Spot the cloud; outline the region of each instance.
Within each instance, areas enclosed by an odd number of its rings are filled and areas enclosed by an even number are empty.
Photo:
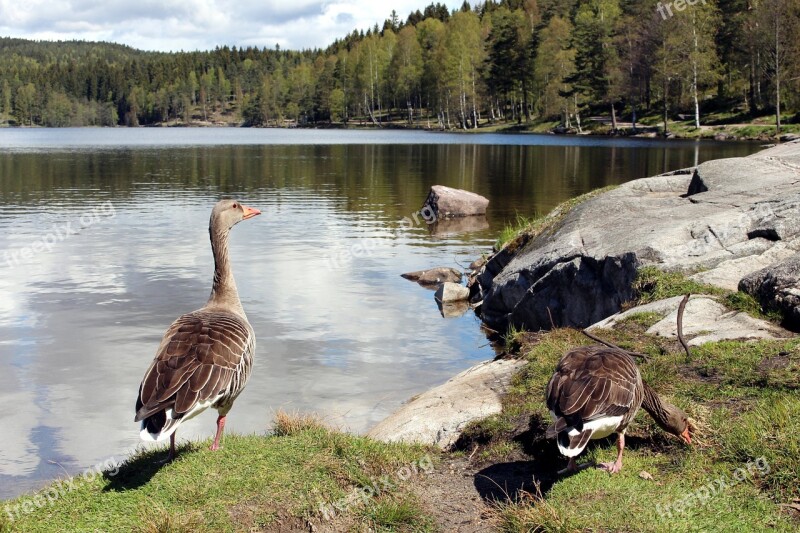
[[[381,26],[394,8],[402,21],[412,11],[423,8],[432,2],[421,0],[370,1],[366,0],[295,0],[291,2],[280,0],[168,0],[164,1],[142,0],[135,2],[116,0],[101,2],[94,0],[69,0],[60,2],[0,0],[0,35],[34,39],[57,40],[100,40],[117,42],[146,50],[170,51],[187,50],[207,50],[224,45],[273,47],[278,44],[285,49],[323,48],[357,29],[365,30],[377,24]],[[451,9],[461,6],[461,1],[445,1]]]

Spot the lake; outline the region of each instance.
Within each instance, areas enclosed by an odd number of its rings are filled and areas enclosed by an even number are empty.
[[[207,228],[211,206],[222,196],[235,196],[264,214],[237,226],[231,236],[231,257],[243,304],[259,339],[252,379],[229,416],[227,430],[244,433],[266,433],[275,410],[316,411],[334,426],[361,433],[398,407],[404,400],[495,354],[473,314],[443,319],[431,292],[401,278],[400,273],[437,266],[463,266],[490,249],[502,227],[520,215],[543,214],[564,200],[599,187],[693,165],[709,159],[747,155],[760,149],[757,144],[492,134],[453,134],[401,131],[196,129],[0,129],[0,498],[12,497],[64,474],[79,472],[101,461],[122,457],[138,444],[138,425],[133,422],[137,388],[166,328],[179,315],[203,306],[209,294],[213,267]],[[468,189],[491,199],[486,223],[464,233],[402,221],[418,211],[433,183]],[[210,411],[180,427],[179,440],[213,437],[216,412]]]

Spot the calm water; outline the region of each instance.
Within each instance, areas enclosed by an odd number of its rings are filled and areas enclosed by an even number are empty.
[[[180,314],[201,307],[209,294],[213,264],[206,230],[211,206],[223,195],[233,195],[264,211],[262,216],[238,225],[232,233],[231,253],[242,300],[258,338],[255,372],[228,420],[231,432],[265,433],[275,410],[314,410],[342,428],[363,432],[411,396],[494,354],[472,314],[446,320],[440,317],[432,293],[400,278],[399,273],[440,265],[463,266],[490,247],[499,229],[518,214],[544,213],[561,201],[595,188],[688,166],[707,159],[752,154],[758,145],[517,135],[457,135],[403,132],[213,129],[0,130],[0,498],[11,497],[67,472],[73,473],[126,452],[138,443],[138,427],[133,422],[136,389],[166,327]],[[488,221],[467,234],[400,223],[420,207],[431,184],[468,188],[491,199]],[[216,412],[208,412],[181,427],[179,439],[212,436]]]

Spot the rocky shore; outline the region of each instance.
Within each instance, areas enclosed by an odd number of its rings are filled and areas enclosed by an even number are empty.
[[[567,211],[552,212],[542,223],[525,231],[490,257],[470,279],[471,298],[486,325],[501,333],[512,327],[537,332],[555,327],[612,328],[634,313],[649,313],[660,318],[649,333],[674,337],[678,298],[653,302],[642,308],[624,309],[634,297],[634,281],[640,268],[653,267],[665,272],[680,272],[696,282],[731,291],[741,290],[753,295],[765,310],[780,312],[784,318],[782,326],[730,309],[710,295],[692,298],[686,310],[687,335],[693,345],[720,339],[764,339],[792,337],[800,324],[800,190],[800,142],[795,141],[764,150],[749,157],[709,161],[694,167],[634,181],[594,196]],[[443,385],[414,398],[369,433],[380,440],[421,442],[447,448],[458,438],[458,431],[469,422],[501,411],[499,399],[519,364],[483,364],[462,373]]]

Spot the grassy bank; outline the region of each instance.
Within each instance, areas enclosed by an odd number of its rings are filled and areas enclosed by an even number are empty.
[[[662,317],[645,313],[632,316],[616,330],[603,331],[600,336],[622,347],[649,355],[649,361],[639,363],[646,382],[697,420],[700,430],[691,448],[665,433],[642,411],[629,429],[623,471],[614,477],[594,468],[563,478],[554,473],[567,462],[543,436],[550,419],[543,400],[545,387],[559,358],[572,347],[593,342],[576,330],[562,329],[540,334],[516,333],[514,340],[528,364],[514,379],[501,414],[471,424],[462,437],[460,446],[481,461],[494,464],[522,460],[530,461],[539,490],[525,492],[493,507],[500,530],[512,532],[545,531],[764,531],[795,531],[800,524],[800,514],[787,508],[800,494],[800,339],[756,342],[723,341],[696,347],[690,360],[676,341],[645,334],[646,329]],[[713,294],[732,307],[748,308],[746,299],[688,281],[678,275],[660,275],[650,268],[640,278],[641,302],[679,294],[686,289]],[[616,453],[613,437],[591,443],[581,460],[593,462],[611,461]]]
[[[434,466],[439,456],[424,447],[385,444],[328,429],[314,420],[281,415],[272,436],[226,436],[223,450],[210,453],[207,442],[189,443],[179,448],[178,458],[172,464],[162,465],[157,462],[165,456],[164,450],[141,452],[122,465],[90,480],[77,476],[69,482],[57,482],[41,491],[43,506],[37,507],[33,493],[1,504],[0,531],[40,532],[65,531],[132,531],[153,532],[306,530],[314,523],[318,531],[335,531],[353,529],[428,531],[432,527],[407,486]],[[46,499],[49,489],[61,490],[61,494],[50,504]]]

